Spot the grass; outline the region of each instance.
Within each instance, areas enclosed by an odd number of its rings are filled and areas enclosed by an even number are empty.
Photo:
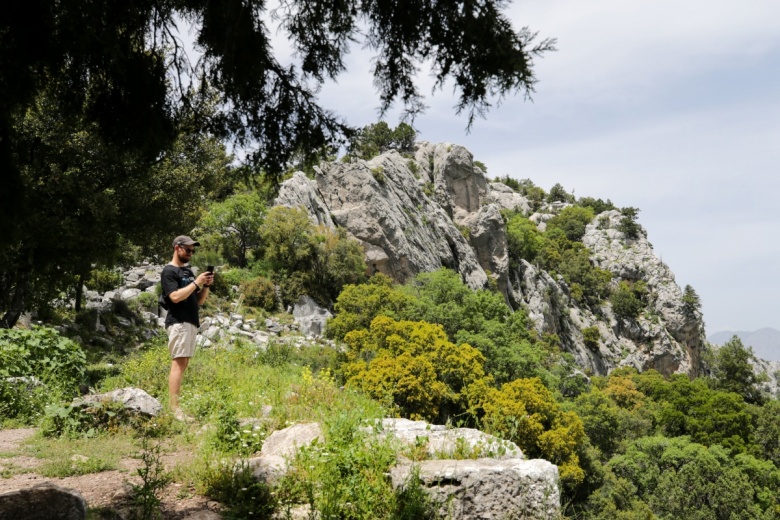
[[[44,477],[56,478],[87,474],[110,470],[119,469],[119,462],[123,457],[127,457],[137,450],[134,440],[130,435],[103,435],[94,439],[47,438],[37,435],[23,442],[18,451],[12,454],[15,456],[24,455],[39,459],[43,462],[33,470]],[[29,469],[17,468],[7,473],[6,477],[24,472],[29,472]]]
[[[380,404],[357,392],[344,389],[330,371],[341,355],[334,348],[316,344],[299,349],[279,342],[262,349],[252,343],[239,341],[196,352],[185,374],[181,393],[181,408],[197,419],[197,424],[176,423],[167,412],[150,422],[108,423],[91,432],[92,438],[81,438],[77,428],[59,437],[35,436],[25,441],[13,455],[28,455],[43,461],[34,471],[46,477],[64,477],[110,470],[127,471],[128,479],[137,475],[135,470],[122,468],[121,460],[135,457],[143,467],[155,469],[161,452],[151,453],[150,446],[189,452],[193,457],[163,475],[172,482],[225,504],[225,518],[272,518],[304,504],[322,518],[349,518],[382,519],[408,518],[408,512],[426,505],[409,502],[408,494],[394,493],[387,474],[395,459],[397,449],[365,428],[386,415]],[[167,408],[167,382],[170,360],[164,338],[157,338],[109,368],[96,364],[92,373],[103,377],[94,383],[100,392],[131,386],[141,388],[156,398]],[[274,486],[256,482],[242,462],[258,452],[269,433],[298,422],[319,422],[325,439],[303,449],[291,463],[291,475]],[[163,480],[152,480],[138,496],[146,499],[147,510],[158,506],[155,495]],[[4,477],[23,470],[10,465],[4,471]],[[90,518],[102,518],[106,512],[95,510]]]

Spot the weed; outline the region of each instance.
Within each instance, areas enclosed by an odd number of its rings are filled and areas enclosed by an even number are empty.
[[[142,434],[142,450],[141,454],[142,466],[136,471],[143,481],[141,485],[132,485],[133,493],[133,502],[138,509],[136,517],[140,520],[152,520],[162,518],[160,508],[161,501],[160,494],[171,479],[165,471],[161,458],[162,447],[160,442],[153,442],[150,435]]]
[[[397,504],[393,520],[432,520],[437,518],[435,505],[426,492],[419,477],[419,468],[413,467],[409,479],[397,495]]]
[[[253,477],[251,469],[244,463],[240,463],[237,467],[228,461],[212,461],[207,463],[205,469],[201,471],[200,478],[203,485],[205,494],[221,503],[228,508],[225,514],[226,519],[272,519],[279,503],[267,484],[256,481]]]
[[[371,173],[375,180],[381,185],[386,185],[386,177],[384,173],[384,170],[382,166],[380,166],[371,169]]]

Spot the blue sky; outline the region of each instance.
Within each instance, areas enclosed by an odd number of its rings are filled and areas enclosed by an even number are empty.
[[[465,133],[466,119],[454,115],[455,100],[447,89],[427,97],[428,111],[413,122],[422,140],[463,144],[488,167],[488,175],[527,178],[547,190],[557,182],[576,195],[609,198],[618,206],[635,206],[655,251],[672,269],[680,286],[691,284],[701,297],[708,335],[721,330],[753,330],[763,327],[780,328],[780,277],[775,271],[780,252],[780,212],[776,209],[780,180],[780,1],[752,0],[741,2],[713,0],[621,0],[529,0],[513,2],[507,10],[517,29],[525,25],[543,37],[556,37],[558,50],[535,62],[539,82],[531,104],[518,95],[507,99]],[[349,71],[321,91],[322,103],[359,127],[377,120],[378,99],[370,77],[370,56],[358,46],[348,58]],[[421,71],[420,83],[427,93],[433,84],[426,71]],[[392,125],[399,123],[396,111],[385,118]]]

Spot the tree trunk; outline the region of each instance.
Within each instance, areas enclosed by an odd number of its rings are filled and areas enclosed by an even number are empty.
[[[19,269],[16,274],[16,282],[14,285],[14,293],[9,305],[5,313],[0,321],[0,328],[12,328],[20,318],[25,306],[29,290],[30,276],[30,269]]]
[[[85,276],[82,272],[77,277],[77,284],[75,292],[75,312],[78,313],[81,309],[83,293],[83,287]]]

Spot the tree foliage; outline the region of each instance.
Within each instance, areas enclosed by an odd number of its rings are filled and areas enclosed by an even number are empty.
[[[356,131],[350,139],[349,152],[350,156],[368,160],[391,149],[404,153],[412,152],[417,132],[409,125],[401,122],[395,129],[391,129],[386,122],[381,121]]]
[[[751,364],[756,359],[751,347],[745,348],[738,336],[734,336],[724,345],[714,351],[712,371],[713,373],[712,384],[714,388],[728,392],[733,392],[743,397],[747,402],[761,404],[765,398],[759,386],[763,379],[756,375]]]
[[[329,303],[337,298],[345,285],[358,283],[364,280],[366,271],[362,249],[357,242],[349,238],[343,230],[334,231],[322,226],[316,226],[309,219],[308,213],[304,209],[277,206],[269,210],[259,230],[262,245],[264,262],[273,271],[281,287],[282,299],[285,305],[293,303],[304,293],[323,303]]]
[[[374,55],[372,72],[383,112],[400,100],[410,114],[419,113],[424,107],[415,79],[420,64],[430,61],[437,86],[450,82],[458,94],[457,111],[466,111],[469,123],[488,109],[492,100],[519,90],[530,95],[536,82],[531,60],[554,48],[554,40],[534,42],[536,34],[526,29],[513,29],[500,1],[439,3],[427,2],[410,3],[400,10],[394,2],[360,2],[353,0],[328,5],[299,1],[284,2],[269,17],[263,0],[229,0],[207,3],[185,0],[113,4],[44,0],[20,4],[0,20],[0,60],[3,64],[0,97],[0,166],[8,181],[0,203],[5,221],[23,208],[26,191],[10,147],[16,138],[11,119],[28,108],[42,88],[54,86],[59,107],[81,111],[105,139],[153,157],[172,142],[178,110],[197,105],[200,97],[215,98],[222,110],[201,120],[202,125],[245,144],[258,143],[252,158],[273,176],[282,172],[292,156],[302,150],[318,150],[348,130],[337,116],[318,104],[315,96],[323,82],[345,71],[344,58],[352,42],[361,41]],[[297,55],[294,66],[282,64],[271,48],[269,19],[277,23]],[[196,63],[190,64],[176,30],[183,21],[192,22],[195,43],[203,55]]]
[[[484,358],[480,352],[467,344],[457,345],[449,341],[441,326],[423,322],[397,321],[385,316],[379,316],[372,321],[369,330],[361,329],[350,332],[346,336],[348,362],[343,367],[349,385],[361,389],[373,397],[393,406],[405,417],[429,420],[441,424],[454,415],[462,414],[469,408],[469,397],[476,387],[483,387],[491,381],[484,373]]]
[[[621,218],[619,223],[617,229],[623,233],[627,239],[637,239],[641,237],[643,233],[643,230],[641,226],[637,221],[639,209],[632,207],[626,207],[621,210]]]
[[[199,227],[207,234],[212,236],[223,257],[236,267],[243,268],[247,266],[247,252],[260,247],[260,229],[266,210],[265,204],[261,196],[255,191],[233,194],[222,202],[211,202],[199,223]]]
[[[779,497],[777,492],[780,474],[774,465],[762,462],[748,455],[732,457],[719,446],[706,447],[685,437],[671,439],[662,437],[647,437],[634,442],[624,455],[616,456],[609,464],[610,469],[619,477],[629,482],[635,487],[638,497],[651,507],[660,518],[715,519],[726,520],[736,518],[750,519],[771,518],[775,516]]]
[[[15,136],[12,149],[25,191],[23,197],[30,210],[24,217],[6,222],[4,235],[0,239],[0,309],[2,326],[13,326],[22,311],[38,308],[63,295],[75,298],[78,308],[81,288],[94,264],[110,268],[134,246],[149,257],[169,249],[171,237],[193,228],[199,215],[203,197],[218,189],[222,178],[229,178],[227,157],[224,147],[206,134],[193,135],[183,132],[170,151],[151,161],[132,149],[112,144],[101,138],[95,124],[82,115],[61,110],[48,90],[23,114],[13,120]]]
[[[537,377],[530,379],[519,379],[505,384],[499,389],[492,388],[484,396],[480,406],[484,413],[483,421],[488,431],[515,442],[529,458],[540,457],[550,461],[559,466],[560,477],[566,487],[572,487],[582,483],[585,474],[579,464],[579,457],[577,453],[585,439],[585,434],[582,422],[575,413],[563,410],[555,400],[552,394]]]

